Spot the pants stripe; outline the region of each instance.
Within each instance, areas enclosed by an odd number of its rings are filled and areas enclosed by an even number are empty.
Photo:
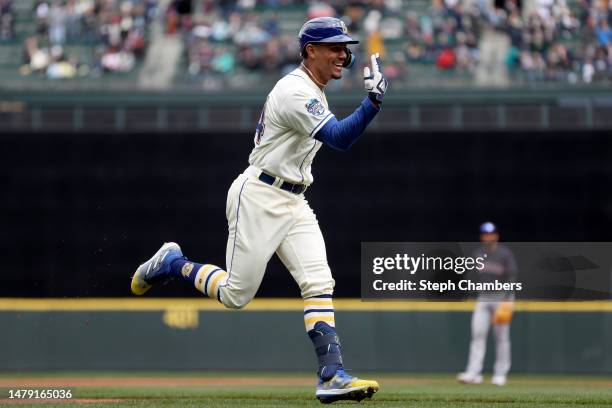
[[[241,198],[243,190],[248,180],[247,178],[242,184],[238,199],[238,203],[236,211],[236,212],[235,234],[234,239],[231,259],[229,267],[228,276],[228,280],[231,275],[233,264],[235,250],[238,233],[238,229],[239,213],[241,202]]]

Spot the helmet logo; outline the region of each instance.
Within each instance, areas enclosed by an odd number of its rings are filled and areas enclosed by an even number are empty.
[[[345,21],[340,20],[341,28],[344,35],[345,33],[345,36],[348,32],[346,25],[344,22]]]

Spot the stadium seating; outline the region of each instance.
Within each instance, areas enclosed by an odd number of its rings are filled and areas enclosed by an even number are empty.
[[[379,8],[383,19],[390,18],[401,25],[402,34],[384,38],[385,68],[396,89],[433,86],[453,87],[479,85],[476,73],[480,62],[482,41],[478,36],[483,27],[509,32],[510,27],[504,13],[498,10],[474,8],[476,3],[472,2],[462,10],[453,10],[443,7],[444,2],[428,0],[403,0],[399,9],[389,9],[384,2]],[[218,39],[207,37],[211,60],[216,59],[210,66],[201,67],[193,60],[203,36],[193,31],[197,25],[196,16],[201,11],[202,3],[194,1],[193,14],[184,21],[179,21],[175,30],[167,35],[181,37],[184,42],[184,53],[175,61],[177,68],[171,85],[176,89],[201,89],[212,91],[223,89],[267,88],[282,74],[299,62],[297,55],[296,31],[312,11],[310,3],[286,1],[274,7],[258,5],[250,9],[242,9],[243,3],[215,3],[204,14],[229,23],[233,12],[241,20],[238,32],[244,29],[245,21],[257,21],[256,25],[265,35],[268,19],[273,21],[274,30],[267,41],[253,45],[245,45],[231,35]],[[561,17],[556,16],[554,36],[537,52],[530,50],[530,44],[522,44],[506,57],[509,72],[507,84],[516,85],[539,85],[545,82],[563,86],[587,83],[594,81],[600,84],[611,83],[612,64],[601,57],[592,63],[594,72],[590,77],[583,72],[590,69],[589,62],[598,46],[594,31],[586,21],[584,4],[577,0],[567,0],[568,7],[580,27],[561,30]],[[13,1],[14,25],[14,37],[0,42],[0,72],[3,86],[45,88],[49,83],[44,73],[32,73],[23,65],[27,63],[25,44],[27,39],[37,34],[36,0]],[[134,67],[127,72],[114,72],[100,67],[100,42],[90,39],[67,36],[63,50],[67,58],[78,61],[77,74],[69,81],[62,82],[59,86],[69,88],[106,86],[138,88],[144,60],[137,58]],[[458,56],[460,44],[459,36],[464,34],[466,29],[476,40],[463,49],[464,63],[442,69],[437,62],[440,53],[445,49],[453,50]],[[368,61],[364,21],[359,21],[360,31],[353,33],[363,41],[355,50],[359,61]],[[554,60],[557,52],[554,47],[559,44],[567,50],[570,59],[566,63],[552,66],[548,59]],[[360,68],[345,73],[347,84],[329,87],[332,92],[359,81]],[[405,19],[410,13],[417,16],[417,33],[408,34]],[[469,18],[478,28],[459,28],[455,25]],[[355,7],[362,7],[363,20],[374,9],[367,2]],[[410,44],[422,51],[416,60],[407,54]],[[532,67],[527,60],[530,56],[539,58],[541,66]],[[338,6],[335,14],[341,18],[347,10]],[[425,30],[432,33],[432,41],[424,41]],[[274,61],[267,61],[266,52],[279,57]],[[161,10],[157,15],[168,20],[168,11]],[[445,27],[445,21],[457,20],[454,27]],[[39,41],[42,47],[48,43],[39,33]],[[523,22],[529,25],[530,16],[522,15]],[[447,40],[438,42],[441,33],[447,35]],[[504,75],[505,67],[499,66],[498,75]],[[153,43],[147,36],[148,47]],[[269,45],[273,40],[281,43]],[[248,54],[256,60],[248,60]]]

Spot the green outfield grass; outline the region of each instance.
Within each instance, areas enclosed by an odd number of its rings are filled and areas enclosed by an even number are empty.
[[[257,373],[70,373],[21,373],[0,373],[0,406],[58,407],[63,406],[108,407],[252,407],[323,407],[314,397],[313,377],[305,374]],[[363,377],[378,379],[382,389],[373,399],[361,401],[362,406],[381,407],[445,407],[612,407],[612,377],[574,376],[538,376],[512,375],[508,386],[500,387],[487,384],[470,386],[457,384],[452,375],[371,374]],[[63,402],[25,403],[21,400],[19,405],[13,405],[14,400],[8,400],[8,390],[18,388],[39,389],[72,389],[74,400]],[[357,405],[352,402],[338,402],[332,405]]]

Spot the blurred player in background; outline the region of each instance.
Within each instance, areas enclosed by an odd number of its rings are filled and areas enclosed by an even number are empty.
[[[471,340],[468,363],[466,370],[458,375],[458,381],[465,384],[479,384],[483,382],[482,372],[488,332],[492,322],[496,348],[496,356],[491,384],[502,386],[507,383],[507,375],[511,365],[510,325],[514,298],[514,294],[510,292],[481,292],[478,296],[472,317],[471,328]],[[477,280],[481,282],[515,282],[517,273],[517,266],[513,255],[509,248],[499,243],[499,234],[495,225],[490,222],[484,222],[480,227],[480,239],[482,246],[475,252],[474,257],[486,257],[483,270],[475,270],[477,277],[471,276],[472,280]]]
[[[279,80],[266,99],[255,133],[254,148],[249,158],[249,167],[237,177],[228,192],[226,212],[229,230],[226,254],[226,270],[214,265],[187,261],[176,243],[165,243],[153,257],[139,267],[132,280],[132,292],[140,296],[153,285],[177,277],[182,277],[192,282],[199,291],[217,300],[229,308],[243,308],[255,296],[264,275],[268,261],[276,253],[297,282],[304,300],[304,320],[307,332],[313,344],[319,363],[316,397],[325,403],[343,399],[358,400],[371,396],[380,388],[376,381],[363,380],[350,376],[344,371],[339,338],[336,332],[332,298],[334,283],[327,261],[325,245],[316,217],[302,193],[313,183],[311,167],[315,154],[323,144],[342,150],[349,149],[380,110],[387,86],[376,54],[371,56],[371,68],[364,68],[365,87],[368,95],[351,115],[340,121],[330,112],[324,90],[330,80],[342,78],[342,69],[353,64],[354,57],[346,44],[358,43],[348,35],[345,24],[337,18],[323,17],[310,20],[304,24],[299,35],[302,59],[301,66]],[[270,352],[274,354],[274,344],[283,338],[276,332],[261,333],[270,341]]]

